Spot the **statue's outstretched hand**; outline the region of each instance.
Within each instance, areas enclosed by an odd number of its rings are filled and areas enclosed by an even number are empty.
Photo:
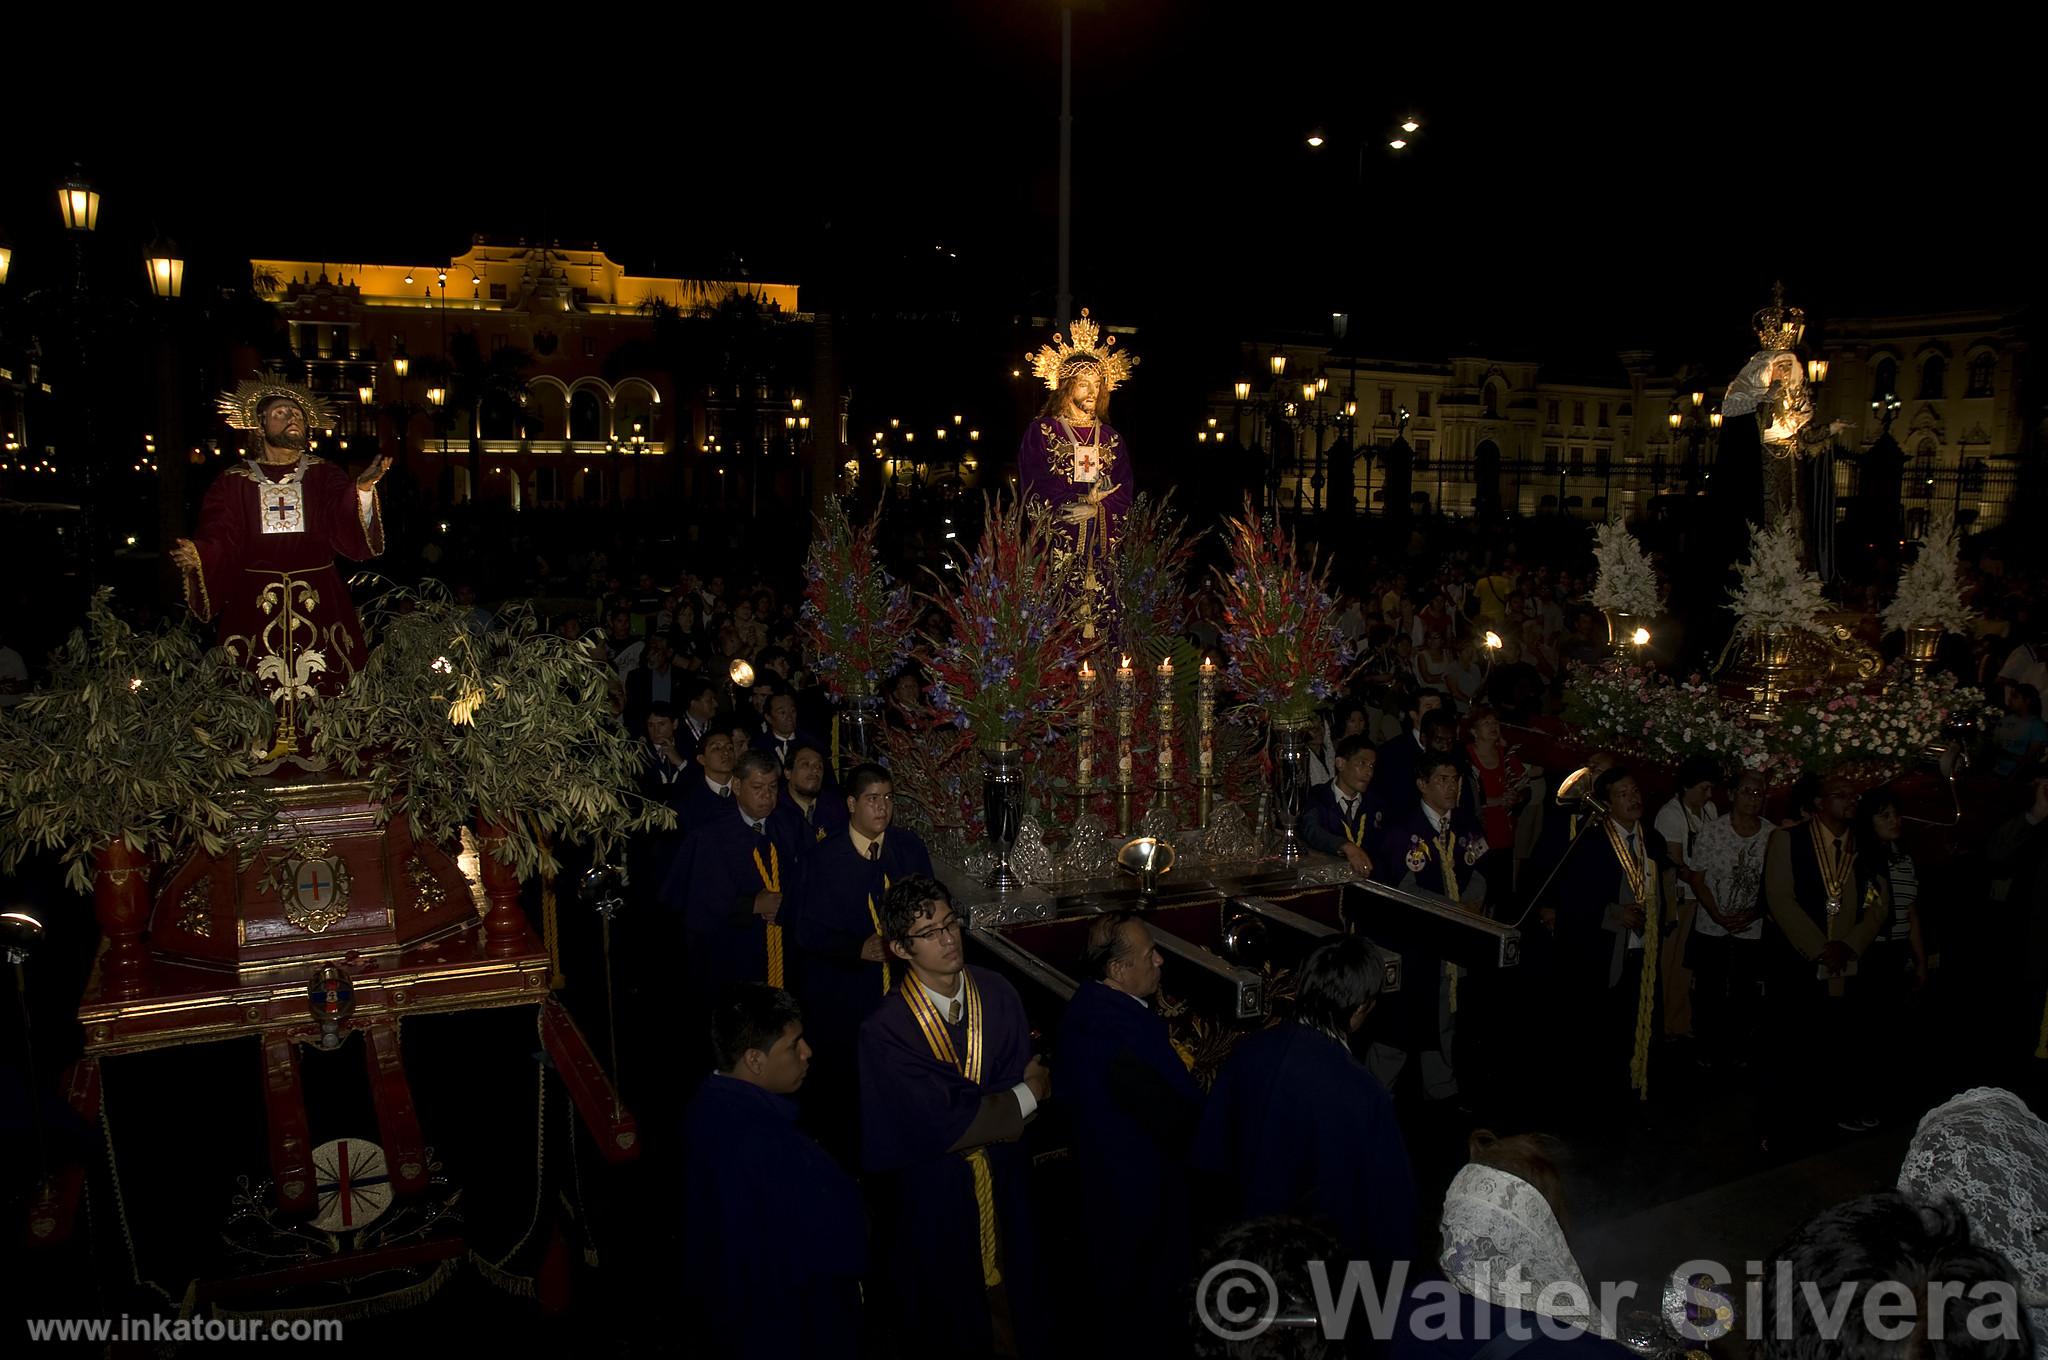
[[[1061,508],[1060,514],[1062,519],[1071,524],[1081,524],[1093,519],[1096,511],[1095,503],[1087,498],[1071,502]]]
[[[389,455],[375,457],[356,480],[358,490],[368,490],[374,487],[379,480],[389,469],[393,461]]]
[[[201,559],[195,544],[189,539],[180,538],[175,540],[170,552],[171,561],[182,570],[201,571]]]

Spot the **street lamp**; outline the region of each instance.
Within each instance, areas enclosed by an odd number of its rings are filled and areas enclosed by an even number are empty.
[[[59,188],[58,195],[60,210],[67,230],[89,232],[96,230],[101,195],[86,182],[81,174],[75,174]]]
[[[1303,382],[1301,389],[1303,403],[1308,404],[1313,404],[1318,396],[1318,387],[1316,382]]]
[[[1818,386],[1826,382],[1829,368],[1829,360],[1818,358],[1808,360],[1807,366],[1809,383],[1814,386]]]
[[[1233,391],[1235,400],[1240,403],[1247,401],[1251,393],[1251,382],[1244,380],[1239,380],[1233,384]]]
[[[0,286],[5,286],[11,262],[11,247],[0,243]]]
[[[408,376],[410,363],[409,357],[401,346],[393,356],[392,365],[395,376],[402,380]]]
[[[179,256],[173,243],[160,237],[146,252],[146,264],[150,285],[155,296],[162,300],[176,300],[181,296],[185,263]]]
[[[366,408],[374,402],[375,390],[373,386],[366,384],[358,386],[357,392],[359,403]]]
[[[1284,375],[1288,359],[1286,353],[1276,352],[1268,358],[1271,372],[1275,379]]]
[[[428,387],[426,395],[431,406],[439,407],[444,406],[447,398],[447,391],[445,387],[437,385]]]

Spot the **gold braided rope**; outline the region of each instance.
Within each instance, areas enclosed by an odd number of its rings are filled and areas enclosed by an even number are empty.
[[[983,1052],[982,1009],[978,991],[971,974],[962,970],[968,1050],[964,1061],[955,1051],[944,1023],[912,973],[906,973],[901,992],[935,1058],[949,1065],[979,1087]],[[972,1172],[978,1222],[979,1250],[984,1286],[991,1288],[1003,1283],[997,1257],[998,1239],[992,1173],[984,1147],[976,1147],[964,1154]]]
[[[766,980],[769,986],[780,988],[784,986],[784,947],[782,927],[769,922],[766,926]],[[779,857],[776,847],[770,843],[768,860],[764,862],[758,848],[752,852],[753,862],[759,873],[766,891],[780,895],[779,876]]]
[[[882,974],[882,993],[885,998],[891,988],[891,970],[888,958],[888,951],[885,943],[881,962]],[[865,899],[869,916],[878,938],[883,935],[882,925],[871,892]],[[884,889],[886,893],[892,885],[889,875],[884,873]]]
[[[550,961],[550,989],[561,990],[566,983],[561,961],[556,880],[552,873],[542,879],[541,902],[544,946]]]
[[[1644,912],[1642,967],[1637,1003],[1634,1036],[1629,1069],[1631,1089],[1637,1092],[1641,1101],[1649,1098],[1647,1078],[1657,973],[1658,877],[1653,867],[1639,860],[1629,852],[1621,833],[1611,820],[1605,824],[1610,843],[1622,865],[1629,884]]]

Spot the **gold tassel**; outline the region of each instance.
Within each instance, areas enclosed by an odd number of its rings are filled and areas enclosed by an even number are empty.
[[[1645,913],[1643,959],[1630,1072],[1631,1087],[1638,1092],[1640,1100],[1648,1099],[1647,1071],[1652,1031],[1658,960],[1658,897],[1655,866],[1646,877],[1648,901],[1643,904]]]
[[[1002,1279],[997,1260],[997,1232],[992,1173],[984,1148],[976,1147],[966,1155],[972,1171],[977,1212],[981,1266],[985,1286],[991,1288],[1001,1284]]]

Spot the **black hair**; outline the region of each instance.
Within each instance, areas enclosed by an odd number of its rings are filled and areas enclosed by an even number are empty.
[[[807,739],[794,742],[788,753],[789,762],[792,766],[798,754],[807,751],[817,754],[827,769],[829,779],[830,762],[829,753],[822,744],[814,740]]]
[[[1459,770],[1462,778],[1462,770],[1456,757],[1452,753],[1431,750],[1421,753],[1417,763],[1415,777],[1418,783],[1427,781],[1440,769],[1447,766]]]
[[[1624,764],[1616,763],[1596,776],[1593,787],[1594,795],[1604,802],[1608,801],[1608,795],[1613,786],[1622,780],[1633,778],[1633,771]]]
[[[1849,1201],[1817,1214],[1778,1248],[1763,1275],[1763,1307],[1752,1331],[1762,1338],[1754,1352],[1763,1360],[2011,1360],[2028,1360],[2035,1351],[2015,1272],[2002,1254],[1973,1244],[1966,1215],[1951,1201],[1921,1202],[1890,1190]],[[1855,1290],[1854,1304],[1840,1320],[1821,1315],[1846,1287]],[[1906,1297],[1882,1304],[1872,1290],[1887,1284],[1902,1286]],[[1895,1326],[1897,1336],[1873,1335],[1872,1324]]]
[[[773,753],[751,748],[737,757],[733,775],[735,781],[761,775],[772,775],[779,780],[784,772],[781,762]]]
[[[1126,955],[1124,925],[1139,919],[1135,912],[1119,911],[1099,916],[1089,926],[1085,946],[1079,960],[1082,973],[1088,979],[1100,981],[1107,979],[1110,965]]]
[[[678,716],[676,708],[670,701],[662,700],[656,700],[649,703],[644,712],[644,717],[661,717],[674,721]]]
[[[912,875],[893,883],[884,896],[881,913],[882,935],[892,941],[903,941],[916,928],[917,921],[937,917],[937,904],[953,905],[964,926],[967,912],[956,907],[949,891],[938,879],[924,875]]]
[[[1267,1217],[1239,1224],[1216,1238],[1202,1258],[1200,1272],[1189,1277],[1206,1285],[1226,1270],[1262,1274],[1265,1288],[1257,1297],[1273,1309],[1273,1321],[1250,1337],[1226,1336],[1216,1328],[1213,1310],[1219,1296],[1193,1297],[1193,1286],[1185,1292],[1191,1353],[1198,1360],[1336,1360],[1347,1353],[1338,1318],[1320,1319],[1315,1263],[1343,1260],[1344,1247],[1324,1228],[1295,1218]]]
[[[1422,715],[1419,730],[1426,739],[1432,732],[1448,728],[1455,732],[1459,724],[1456,714],[1448,707],[1439,707]]]
[[[1825,782],[1817,771],[1810,769],[1800,775],[1791,788],[1790,795],[1792,805],[1800,814],[1811,814],[1821,797]]]
[[[1335,749],[1335,758],[1339,761],[1347,761],[1361,752],[1375,749],[1369,737],[1364,734],[1357,734],[1340,740]]]
[[[1352,1015],[1363,1005],[1377,997],[1384,985],[1384,959],[1374,943],[1361,935],[1347,935],[1326,941],[1309,954],[1298,973],[1297,996],[1298,1014],[1305,1022],[1340,1034],[1348,1032]]]
[[[1710,782],[1718,784],[1723,779],[1723,771],[1718,761],[1703,753],[1696,752],[1689,755],[1680,763],[1677,774],[1677,786],[1681,789],[1688,788],[1700,782]]]
[[[1874,819],[1886,810],[1900,808],[1899,798],[1889,785],[1880,785],[1865,792],[1858,801],[1854,822],[1858,862],[1867,872],[1872,867],[1886,865],[1895,857],[1904,852],[1900,845],[1883,841],[1876,835]]]
[[[700,673],[695,678],[685,677],[676,692],[679,702],[686,708],[692,705],[704,694],[708,692],[715,696],[718,688],[717,683],[708,676]]]
[[[845,786],[848,797],[859,798],[875,785],[894,783],[888,770],[881,765],[871,762],[863,762],[850,772]]]
[[[767,1053],[781,1038],[791,1023],[802,1024],[802,1011],[796,999],[786,990],[758,983],[733,984],[719,998],[711,1014],[711,1040],[715,1064],[719,1071],[730,1072],[750,1049]]]

